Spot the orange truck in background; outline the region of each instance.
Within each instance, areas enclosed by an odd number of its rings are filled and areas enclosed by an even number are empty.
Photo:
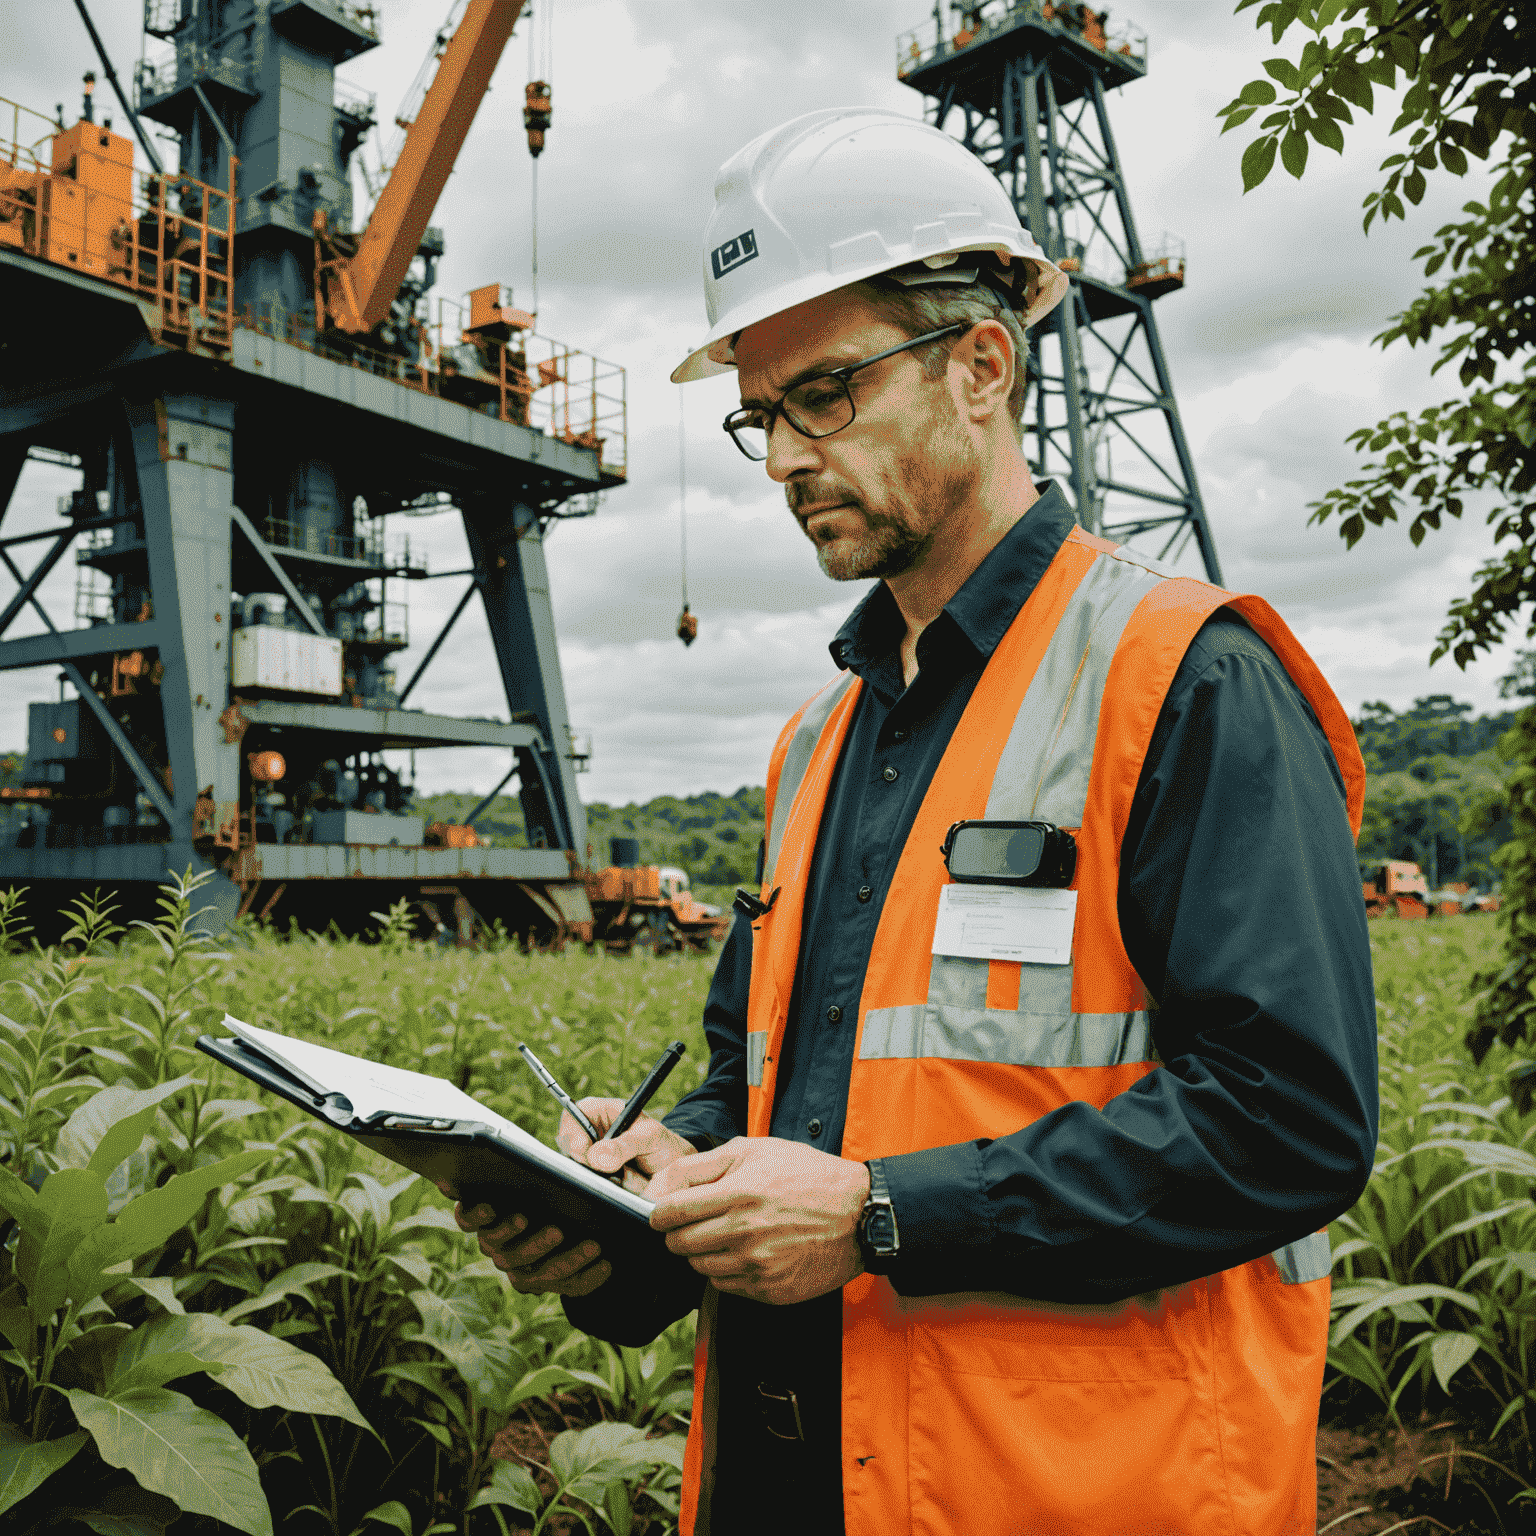
[[[628,953],[638,946],[651,948],[658,954],[687,948],[707,953],[712,943],[723,939],[730,928],[731,915],[692,896],[686,871],[670,866],[640,865],[638,839],[617,837],[611,839],[611,865],[586,874],[585,879],[594,917],[593,943],[601,942],[610,953]]]
[[[1466,882],[1452,882],[1442,889],[1431,892],[1420,866],[1412,861],[1387,861],[1371,870],[1371,878],[1362,882],[1363,895],[1368,917],[1377,917],[1391,912],[1402,919],[1419,920],[1435,915],[1455,916],[1470,912],[1499,911],[1500,896],[1477,892]]]

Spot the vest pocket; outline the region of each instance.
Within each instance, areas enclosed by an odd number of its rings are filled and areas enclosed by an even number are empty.
[[[987,1324],[962,1323],[959,1328],[915,1322],[911,1331],[911,1491],[914,1511],[930,1510],[935,1518],[914,1520],[913,1531],[936,1536],[966,1531],[1004,1531],[1013,1536],[1225,1536],[1230,1530],[1217,1447],[1214,1406],[1198,1386],[1200,1372],[1179,1349],[1150,1342],[1065,1344],[1027,1325],[1015,1330],[1002,1320],[993,1332]]]

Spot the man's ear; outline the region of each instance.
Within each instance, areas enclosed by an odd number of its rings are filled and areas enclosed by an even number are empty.
[[[977,324],[963,339],[962,364],[966,377],[964,381],[964,401],[971,421],[979,426],[999,413],[1006,414],[1015,371],[1019,364],[1009,332],[998,320],[985,320]]]

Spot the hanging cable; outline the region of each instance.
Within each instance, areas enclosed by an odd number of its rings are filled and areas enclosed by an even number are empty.
[[[676,632],[686,647],[691,645],[698,635],[697,617],[691,614],[688,599],[687,574],[686,480],[685,386],[679,385],[678,453],[681,581],[682,605]]]
[[[525,92],[524,117],[530,155],[532,159],[530,237],[531,241],[532,313],[537,318],[539,308],[538,249],[538,162],[545,146],[545,136],[552,121],[552,25],[554,0],[540,0],[530,16],[529,41],[529,77]]]

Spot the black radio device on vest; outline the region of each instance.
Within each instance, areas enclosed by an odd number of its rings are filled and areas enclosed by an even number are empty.
[[[966,883],[1053,888],[1069,887],[1074,876],[1077,853],[1075,840],[1071,832],[1044,821],[996,821],[970,820],[951,825],[941,850],[952,880]]]

